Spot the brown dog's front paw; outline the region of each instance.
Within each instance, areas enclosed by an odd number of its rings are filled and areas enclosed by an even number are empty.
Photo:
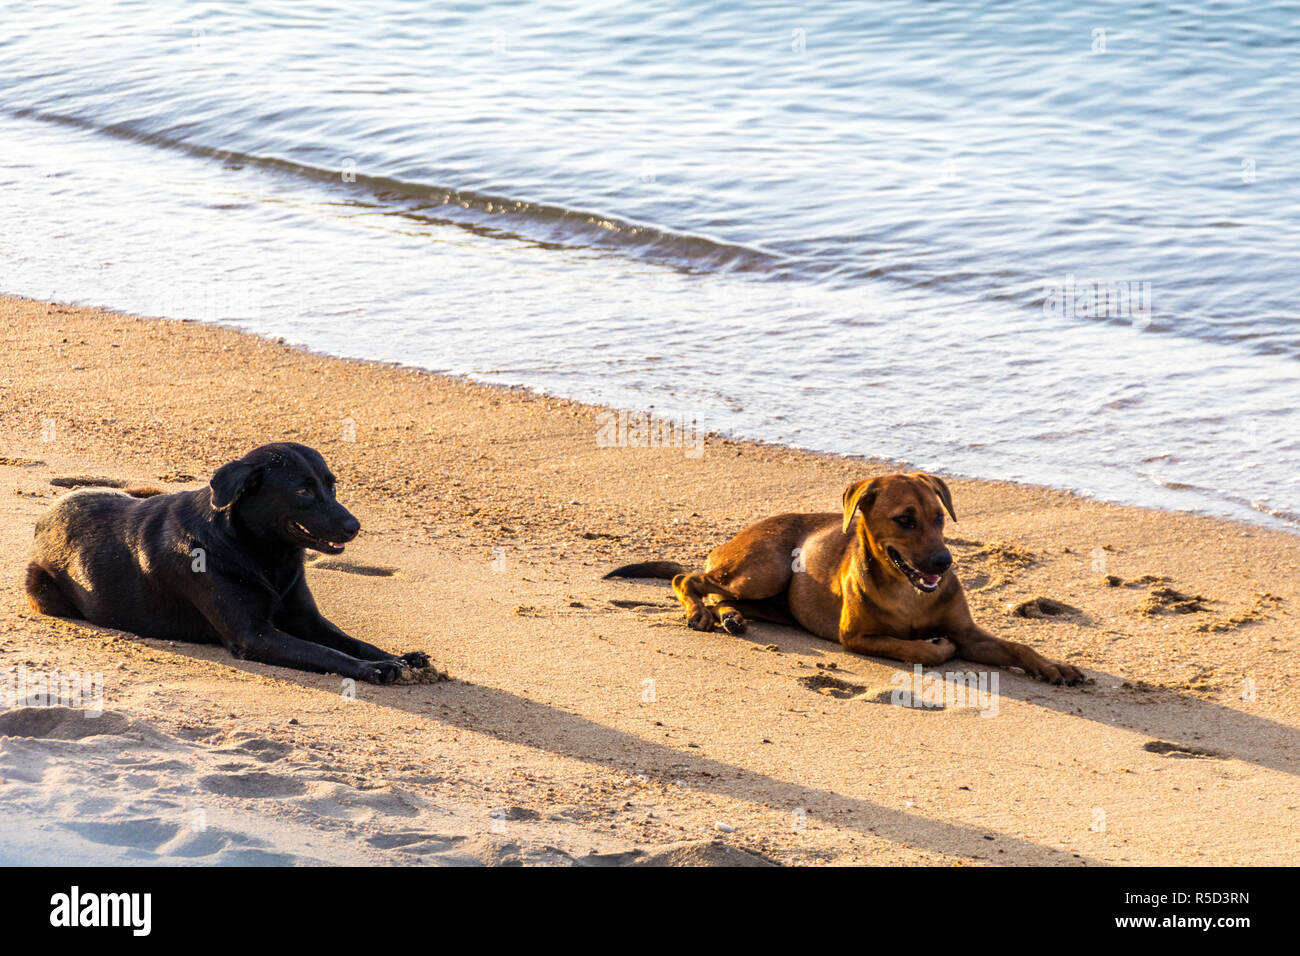
[[[704,632],[711,632],[716,626],[718,622],[717,617],[711,608],[705,607],[701,607],[692,614],[688,616],[688,624],[691,629]]]
[[[955,643],[944,637],[937,637],[920,642],[918,647],[921,652],[919,663],[930,665],[942,663],[953,657],[957,650]]]
[[[741,614],[733,609],[720,614],[720,624],[723,630],[729,634],[735,636],[743,634],[746,629],[747,623]]]

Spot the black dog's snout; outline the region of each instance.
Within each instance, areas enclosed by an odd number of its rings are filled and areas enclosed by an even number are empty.
[[[933,553],[930,557],[930,563],[933,573],[941,574],[950,568],[953,562],[952,556],[947,550]]]
[[[339,524],[340,529],[351,538],[355,536],[359,531],[361,526],[359,520],[350,514],[344,511],[344,515]]]

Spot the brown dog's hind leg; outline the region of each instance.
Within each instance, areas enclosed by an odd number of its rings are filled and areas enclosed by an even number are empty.
[[[777,599],[751,600],[724,597],[719,599],[711,608],[717,618],[717,624],[726,632],[733,635],[744,634],[750,620],[765,621],[795,627],[799,627],[798,623],[785,606],[783,601]]]
[[[789,586],[793,571],[791,556],[798,530],[765,522],[745,530],[710,553],[703,573],[678,574],[673,580],[673,590],[685,609],[690,628],[708,632],[720,624],[730,633],[737,634],[744,632],[746,621],[735,601],[761,601],[783,595]],[[717,597],[714,608],[705,603],[708,597]]]
[[[720,624],[729,634],[742,634],[747,622],[740,609],[742,602],[760,602],[782,594],[788,586],[792,570],[777,548],[770,555],[759,550],[749,551],[739,547],[734,554],[728,554],[725,546],[710,556],[710,567],[704,573],[682,574],[673,579],[673,589],[686,611],[689,625],[694,629],[708,632]],[[704,600],[714,595],[719,599],[712,608]]]
[[[704,599],[709,594],[718,593],[716,586],[707,580],[707,575],[700,573],[678,574],[672,581],[673,590],[686,612],[688,624],[692,629],[708,632],[713,630],[719,622],[718,616],[712,608],[705,604]]]
[[[714,606],[714,610],[718,617],[719,623],[723,630],[732,635],[739,635],[745,632],[747,622],[740,608],[741,602],[725,598],[718,601]]]
[[[736,603],[742,595],[736,593],[735,589],[724,587],[718,580],[719,575],[714,572],[677,575],[673,580],[673,590],[686,611],[689,626],[693,629],[708,632],[720,625],[728,634],[739,635],[745,631],[746,622]],[[710,595],[720,598],[711,606],[705,602]]]
[[[81,618],[81,613],[61,591],[55,579],[41,566],[33,562],[27,566],[25,588],[29,605],[37,612],[42,614],[67,618]]]

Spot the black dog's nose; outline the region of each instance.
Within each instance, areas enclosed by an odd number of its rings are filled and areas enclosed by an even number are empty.
[[[359,520],[349,514],[341,523],[341,527],[344,532],[351,536],[355,536],[358,532],[361,526]]]
[[[933,553],[930,558],[930,564],[933,569],[934,573],[942,574],[951,566],[953,562],[951,554],[947,550]]]

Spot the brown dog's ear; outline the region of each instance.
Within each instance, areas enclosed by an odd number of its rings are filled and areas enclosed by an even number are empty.
[[[855,513],[861,507],[864,517],[870,510],[880,489],[880,481],[877,477],[849,485],[845,490],[843,496],[843,532],[848,533]]]
[[[945,509],[953,520],[957,520],[954,510],[950,491],[945,482],[936,476],[925,473],[912,473],[909,477],[919,480],[927,484],[935,492]]]
[[[215,472],[210,481],[211,497],[211,504],[214,509],[220,511],[230,508],[245,491],[250,490],[257,472],[257,467],[245,460],[237,460],[225,464]]]

